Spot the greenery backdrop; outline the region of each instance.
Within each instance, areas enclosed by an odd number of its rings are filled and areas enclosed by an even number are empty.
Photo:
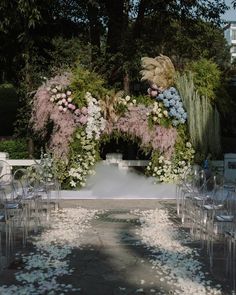
[[[223,34],[220,16],[227,8],[223,0],[206,1],[172,0],[141,0],[137,1],[129,0],[91,0],[87,1],[47,0],[24,0],[14,1],[2,0],[0,7],[0,36],[2,41],[0,45],[0,83],[11,82],[17,91],[17,98],[18,114],[15,123],[14,136],[33,137],[29,123],[33,94],[44,79],[52,76],[56,73],[63,72],[66,68],[71,67],[78,61],[90,71],[99,73],[106,83],[107,88],[123,89],[128,93],[137,95],[142,94],[146,91],[146,85],[140,83],[140,58],[145,55],[154,57],[161,53],[170,56],[176,67],[180,71],[190,67],[191,71],[195,71],[193,62],[197,60],[210,60],[220,72],[218,85],[213,85],[209,96],[216,104],[221,115],[224,129],[228,132],[227,119],[228,110],[235,110],[235,104],[227,94],[225,86],[230,70],[228,48]],[[8,134],[13,135],[13,129]],[[232,1],[236,5],[236,0]]]

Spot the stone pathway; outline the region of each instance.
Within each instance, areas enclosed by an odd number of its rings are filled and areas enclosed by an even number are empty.
[[[82,243],[83,250],[75,251],[72,261],[72,266],[77,269],[72,275],[71,282],[76,282],[77,287],[81,287],[81,294],[92,295],[145,294],[169,294],[169,288],[159,280],[146,255],[146,250],[140,245],[140,241],[135,233],[136,229],[139,225],[137,217],[124,210],[120,211],[109,211],[103,214],[94,222],[84,238]]]
[[[80,247],[73,250],[69,257],[70,259],[70,267],[74,269],[74,273],[58,278],[59,283],[72,285],[77,291],[70,290],[66,292],[56,292],[51,294],[106,295],[133,295],[172,294],[175,290],[174,286],[169,285],[167,281],[163,280],[162,276],[157,273],[150,261],[151,257],[151,252],[142,245],[140,238],[136,233],[140,225],[138,217],[132,213],[131,209],[137,208],[142,209],[152,208],[160,204],[156,201],[144,201],[135,202],[121,201],[102,203],[99,201],[81,202],[89,208],[93,207],[101,210],[97,218],[92,219],[91,225],[80,238]],[[18,265],[13,265],[1,273],[0,280],[0,285],[7,284],[16,284],[14,274]],[[101,207],[106,208],[103,212]],[[43,293],[46,295],[50,293]],[[2,293],[0,295],[6,295]]]

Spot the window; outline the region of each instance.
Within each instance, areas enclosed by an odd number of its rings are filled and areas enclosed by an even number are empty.
[[[231,47],[231,53],[236,53],[236,46],[235,45]]]
[[[232,30],[232,40],[236,40],[236,30],[234,30],[236,29]]]

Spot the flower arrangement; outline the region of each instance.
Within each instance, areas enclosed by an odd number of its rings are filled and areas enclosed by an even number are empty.
[[[94,173],[93,166],[95,165],[96,161],[97,152],[96,147],[96,143],[93,139],[89,138],[88,137],[86,133],[81,129],[79,129],[76,133],[75,138],[76,136],[76,139],[79,144],[77,148],[78,153],[74,155],[71,159],[70,167],[68,171],[68,173],[69,183],[71,187],[84,187],[86,182],[87,175],[95,174]]]
[[[52,86],[47,88],[47,89],[50,94],[50,100],[51,102],[55,102],[58,106],[59,111],[64,112],[70,110],[75,112],[77,108],[75,104],[74,105],[72,101],[73,99],[72,92],[67,88],[68,87],[64,88],[60,85],[52,85]]]
[[[163,93],[159,93],[156,99],[163,102],[164,106],[168,109],[168,115],[172,118],[172,122],[173,126],[177,126],[179,124],[183,124],[185,123],[187,118],[187,114],[184,109],[182,101],[177,91],[174,87],[170,87],[162,92]]]
[[[168,111],[163,107],[163,103],[155,101],[153,105],[153,107],[150,113],[147,113],[148,118],[150,126],[152,126],[155,124],[161,125],[167,127],[169,127],[171,123]]]
[[[43,136],[47,135],[48,122],[53,123],[50,140],[48,145],[54,156],[54,161],[59,168],[55,168],[59,174],[61,169],[60,180],[71,187],[78,188],[85,185],[87,175],[94,173],[93,166],[99,158],[99,145],[104,138],[115,133],[138,141],[142,150],[152,151],[152,157],[147,169],[148,174],[156,177],[158,181],[170,182],[176,180],[192,160],[194,154],[186,139],[178,146],[179,135],[181,126],[185,126],[187,115],[184,110],[182,101],[176,89],[170,86],[173,81],[174,68],[169,58],[162,56],[154,60],[149,58],[142,62],[145,67],[143,79],[148,77],[152,87],[149,91],[150,96],[135,97],[125,96],[123,91],[115,92],[104,88],[102,80],[95,75],[81,69],[47,80],[45,84],[40,87],[36,93],[33,104],[32,123],[34,130]],[[164,69],[161,75],[156,76],[155,68],[162,66]]]
[[[154,152],[152,156],[152,158],[147,167],[148,176],[149,175],[150,175],[156,178],[157,182],[163,182],[170,183],[178,181],[179,178],[185,174],[192,162],[193,161],[195,152],[190,142],[186,142],[184,148],[180,151],[174,155],[171,161],[165,158],[165,157]]]
[[[101,108],[97,99],[93,97],[92,97],[91,93],[87,92],[85,97],[88,105],[87,111],[87,115],[86,134],[88,139],[92,139],[94,137],[97,141],[100,137],[101,133],[105,128],[105,119],[102,117],[101,112]]]

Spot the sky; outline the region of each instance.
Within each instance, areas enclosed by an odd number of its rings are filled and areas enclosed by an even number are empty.
[[[231,5],[231,1],[233,0],[225,0],[225,1],[228,6],[232,6],[231,7],[231,9],[227,11],[223,16],[222,14],[222,19],[228,21],[236,21],[236,9],[233,9],[232,5]]]

